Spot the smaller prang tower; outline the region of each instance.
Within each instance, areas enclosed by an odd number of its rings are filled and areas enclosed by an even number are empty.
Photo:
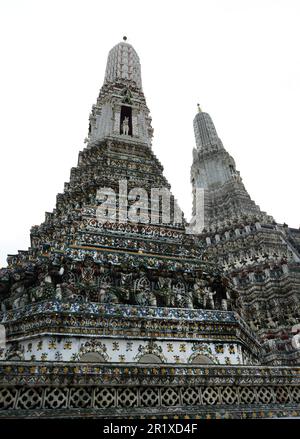
[[[300,279],[300,230],[290,228],[286,225],[277,224],[272,217],[261,211],[248,194],[234,160],[224,148],[209,114],[202,112],[198,104],[198,112],[194,119],[196,147],[193,151],[193,162],[191,170],[191,179],[194,197],[193,216],[192,225],[196,220],[197,209],[196,196],[200,189],[204,195],[204,212],[202,236],[206,238],[207,248],[206,252],[207,258],[220,264],[239,290],[241,298],[243,316],[260,338],[265,350],[265,361],[269,364],[300,364],[300,353],[293,342],[299,321]]]
[[[202,111],[198,104],[198,112],[194,119],[194,129],[197,148],[193,150],[193,163],[191,172],[193,189],[200,188],[204,188],[204,207],[204,228],[214,230],[222,228],[230,221],[235,220],[240,221],[247,216],[248,220],[256,222],[258,218],[264,222],[273,223],[273,218],[260,211],[260,209],[250,197],[243,184],[239,173],[236,169],[235,161],[225,149],[218,135],[210,115]],[[193,208],[193,215],[195,215],[195,202]]]

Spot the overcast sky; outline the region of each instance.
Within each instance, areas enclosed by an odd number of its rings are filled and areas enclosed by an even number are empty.
[[[144,94],[153,119],[154,134],[153,150],[165,168],[165,174],[172,186],[172,190],[189,219],[191,208],[190,169],[194,144],[193,122],[198,102],[211,116],[225,147],[234,158],[248,192],[260,207],[277,220],[298,228],[300,224],[299,191],[300,149],[299,112],[300,92],[300,0],[257,0],[155,1],[115,0],[111,1],[73,0],[0,0],[1,67],[0,72],[0,173],[1,195],[0,238],[0,265],[6,265],[6,255],[28,248],[30,227],[43,221],[45,211],[51,211],[55,206],[56,194],[63,191],[64,182],[69,180],[70,168],[77,165],[78,151],[83,149],[88,127],[88,117],[103,81],[108,51],[126,35],[140,56]]]

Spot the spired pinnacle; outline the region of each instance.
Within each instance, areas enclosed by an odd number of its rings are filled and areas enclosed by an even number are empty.
[[[195,117],[193,122],[197,147],[200,149],[205,148],[209,148],[216,145],[220,148],[223,148],[222,142],[218,137],[214,124],[209,114],[202,112],[199,104],[197,104],[198,108],[198,112]]]
[[[152,131],[151,122],[142,89],[141,68],[139,57],[132,45],[127,43],[125,35],[122,40],[111,49],[108,56],[103,87],[102,87],[96,104],[92,109],[90,120],[88,139],[88,147],[93,142],[113,136],[124,141],[138,141],[151,147]]]
[[[106,70],[105,77],[105,82],[109,82],[113,83],[118,80],[128,80],[134,82],[138,88],[142,89],[141,68],[139,58],[136,52],[132,46],[125,41],[128,37],[124,36],[122,41],[113,47],[110,51],[108,57]]]

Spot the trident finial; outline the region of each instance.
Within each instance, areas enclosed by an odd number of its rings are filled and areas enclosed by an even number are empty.
[[[197,104],[198,110],[198,112],[201,113],[202,111],[199,103]]]

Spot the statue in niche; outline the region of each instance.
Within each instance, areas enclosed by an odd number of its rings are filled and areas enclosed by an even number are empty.
[[[59,284],[56,286],[55,295],[55,299],[61,301],[63,296],[62,291],[61,284]]]
[[[12,307],[13,309],[17,309],[25,306],[28,302],[28,297],[25,293],[20,296],[14,299],[12,303]]]
[[[163,306],[171,306],[172,290],[172,286],[171,288],[172,283],[172,279],[161,276],[159,276],[158,279],[158,288],[157,293],[161,303],[162,301]]]
[[[122,299],[127,300],[131,299],[130,298],[130,292],[132,284],[133,274],[131,273],[121,273],[120,276],[120,291]]]
[[[117,297],[113,291],[112,284],[112,280],[109,274],[104,274],[106,275],[101,276],[100,283],[100,288],[98,294],[98,301],[101,303],[115,303],[119,302]]]
[[[185,284],[181,281],[177,281],[172,287],[172,299],[171,306],[173,306],[181,308],[193,308],[192,293],[190,292],[186,292]]]
[[[33,288],[30,290],[31,302],[36,302],[42,300],[44,293],[46,289],[45,282],[43,281],[42,280],[38,286]]]
[[[216,297],[214,299],[214,306],[218,309],[228,310],[227,309],[227,299],[229,298],[228,294],[229,286],[229,281],[225,277],[220,274],[217,273],[213,278],[211,278],[210,286],[212,290],[216,293]]]
[[[205,287],[204,290],[203,307],[206,308],[215,309],[214,296],[217,293],[214,291],[212,291],[211,287]]]
[[[205,279],[197,278],[196,279],[194,285],[194,298],[196,303],[195,304],[199,306],[204,308],[204,299],[205,293],[204,295],[204,290],[206,283],[204,280]]]
[[[167,278],[162,276],[159,276],[158,281],[158,286],[161,291],[165,293],[169,293],[171,289],[172,280],[171,278]]]
[[[122,131],[124,135],[129,135],[129,117],[126,117],[126,115],[122,123]]]
[[[229,310],[228,309],[228,300],[230,300],[230,297],[228,292],[226,292],[226,298],[222,298],[221,301],[221,309],[225,311]]]
[[[81,274],[81,283],[84,285],[92,285],[96,283],[95,280],[95,271],[93,258],[89,256],[86,256],[80,268]]]
[[[176,299],[176,306],[180,307],[185,308],[193,309],[193,293],[192,291],[188,291],[183,293],[182,292],[178,292],[175,301]]]
[[[49,285],[55,286],[60,283],[61,283],[61,277],[63,276],[64,272],[64,267],[59,265],[55,265],[59,262],[56,259],[54,262],[49,264],[46,268],[46,272],[41,273],[40,280],[49,286],[51,286]]]
[[[155,295],[150,291],[141,291],[136,293],[136,303],[142,306],[157,306],[157,301]]]
[[[144,273],[142,276],[134,282],[135,299],[136,299],[137,304],[144,306],[157,306],[157,301],[156,297],[152,291],[151,290],[151,283]]]

